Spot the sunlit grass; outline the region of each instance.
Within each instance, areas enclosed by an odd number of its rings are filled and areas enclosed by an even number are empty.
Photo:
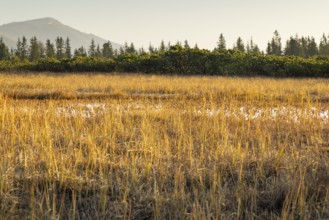
[[[188,77],[140,75],[57,75],[52,74],[26,75],[2,74],[0,81],[0,218],[73,219],[219,219],[317,219],[329,217],[329,120],[325,115],[329,107],[329,81],[324,79],[282,80],[258,78]]]

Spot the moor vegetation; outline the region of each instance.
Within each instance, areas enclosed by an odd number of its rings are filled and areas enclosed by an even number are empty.
[[[58,76],[58,74],[19,75],[3,73],[0,78],[0,219],[224,219],[329,219],[329,88],[327,79],[291,79],[206,77],[194,76],[190,77],[118,74],[108,75],[95,74],[91,75],[76,74]],[[202,53],[207,52],[194,50],[171,50],[160,56]],[[236,56],[249,60],[249,55],[227,53],[227,57]],[[298,62],[314,62],[297,58],[286,58]],[[222,56],[222,52],[212,52],[209,56]],[[53,61],[57,65],[64,64],[66,61]],[[267,57],[266,59],[280,60],[281,58]],[[34,67],[41,65],[39,60]]]

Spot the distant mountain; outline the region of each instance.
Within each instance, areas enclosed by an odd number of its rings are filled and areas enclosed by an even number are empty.
[[[2,37],[5,44],[10,48],[16,48],[16,44],[19,37],[21,40],[24,35],[29,41],[35,35],[39,41],[45,43],[48,38],[51,42],[55,44],[56,37],[62,37],[65,39],[69,37],[71,45],[72,51],[77,48],[83,46],[87,51],[89,47],[92,39],[94,39],[96,45],[99,44],[101,48],[102,45],[109,41],[102,38],[92,34],[83,33],[60,22],[52,18],[42,18],[38,19],[20,22],[16,22],[5,24],[0,26],[0,37]],[[111,42],[114,49],[119,49],[122,45],[117,43]]]

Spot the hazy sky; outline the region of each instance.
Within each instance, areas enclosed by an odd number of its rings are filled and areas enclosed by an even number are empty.
[[[216,45],[219,34],[223,33],[227,41],[227,46],[231,47],[240,35],[245,42],[251,38],[264,50],[267,43],[272,37],[274,30],[278,30],[282,37],[284,42],[288,37],[297,33],[302,36],[312,35],[318,42],[323,33],[329,34],[329,28],[328,24],[329,18],[329,0],[323,0],[192,0],[0,0],[1,4],[0,11],[0,25],[10,22],[28,20],[45,17],[52,17],[65,24],[84,32],[91,33],[118,43],[134,42],[137,47],[148,47],[149,43],[158,46],[161,40],[174,43],[178,40],[183,41],[187,39],[191,45],[197,44],[203,48],[213,49]]]

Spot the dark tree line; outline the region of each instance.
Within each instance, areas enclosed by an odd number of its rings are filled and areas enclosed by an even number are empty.
[[[53,44],[48,38],[45,43],[45,44],[37,39],[36,37],[33,37],[28,41],[24,35],[21,40],[20,37],[16,44],[16,48],[11,50],[5,45],[2,38],[0,38],[0,60],[17,59],[22,61],[27,60],[32,62],[44,58],[48,58],[60,60],[67,59],[71,59],[72,57],[81,56],[99,57],[106,58],[113,58],[115,55],[115,51],[114,51],[110,42],[108,42],[102,45],[101,49],[99,45],[95,45],[94,39],[92,40],[88,52],[85,48],[81,47],[72,51],[69,38],[64,39],[58,36]]]
[[[72,52],[69,38],[56,37],[54,44],[49,40],[44,44],[34,37],[28,41],[25,37],[18,39],[16,49],[9,50],[0,37],[0,70],[37,71],[72,72],[82,71],[119,72],[137,72],[167,74],[186,74],[219,75],[289,77],[329,77],[329,40],[324,34],[318,46],[313,37],[301,37],[297,35],[289,38],[283,48],[279,33],[275,31],[272,39],[268,43],[265,54],[251,39],[245,43],[240,36],[231,49],[227,49],[226,41],[222,33],[219,37],[216,48],[212,50],[199,49],[198,45],[191,46],[187,40],[173,44],[162,41],[158,47],[151,45],[145,51],[143,47],[137,50],[133,43],[126,43],[118,50],[114,50],[110,42],[99,45],[92,39],[89,48],[80,47]]]
[[[102,45],[96,45],[94,40],[92,39],[89,48],[80,47],[72,51],[69,38],[64,39],[58,36],[53,44],[49,39],[44,43],[40,41],[35,37],[32,37],[29,41],[23,35],[22,39],[18,39],[15,49],[10,50],[3,42],[2,38],[0,38],[0,60],[15,58],[15,59],[24,60],[35,61],[42,58],[53,58],[58,60],[67,59],[78,56],[87,57],[85,56],[100,58],[114,58],[125,53],[136,54],[140,55],[146,52],[150,54],[158,53],[162,53],[166,51],[171,47],[171,43],[166,44],[163,40],[157,48],[152,45],[149,45],[148,50],[144,50],[144,48],[136,49],[133,43],[128,44],[127,42],[118,50],[114,50],[110,42],[108,42]],[[324,33],[318,45],[313,37],[307,36],[307,37],[292,36],[287,40],[284,47],[279,33],[276,29],[273,35],[272,39],[268,42],[266,50],[266,55],[287,56],[297,56],[307,58],[314,56],[329,56],[329,36],[327,37]],[[245,43],[241,37],[238,38],[231,49],[246,53],[260,53],[265,54],[252,39]],[[228,50],[224,36],[221,33],[218,39],[217,46],[214,50]],[[186,39],[184,43],[178,42],[174,45],[179,45],[186,49],[192,48]],[[199,48],[196,44],[193,48]]]
[[[276,30],[271,40],[267,43],[266,54],[270,55],[283,56],[283,55],[288,56],[297,56],[307,58],[314,56],[329,56],[329,36],[327,37],[324,33],[320,41],[319,46],[316,42],[314,37],[309,36],[305,37],[306,36],[299,37],[298,35],[292,36],[286,41],[285,46],[283,46],[281,38],[279,32]],[[244,43],[240,36],[236,42],[233,46],[233,50],[237,50],[242,52],[265,53],[260,51],[259,47],[254,43],[252,39],[249,41],[245,47]],[[217,49],[226,49],[226,43],[225,39],[221,33],[217,45]]]

